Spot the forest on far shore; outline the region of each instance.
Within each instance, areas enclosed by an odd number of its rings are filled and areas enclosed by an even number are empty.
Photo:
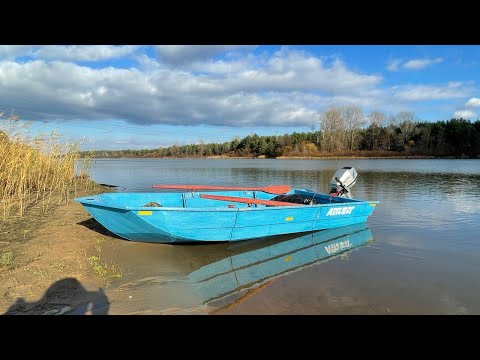
[[[357,107],[334,107],[323,113],[320,119],[318,131],[313,127],[311,132],[294,132],[290,134],[266,136],[252,134],[242,138],[238,137],[222,143],[206,143],[183,145],[175,145],[153,149],[135,150],[99,150],[82,152],[83,156],[92,156],[98,158],[112,158],[199,157],[221,156],[226,157],[259,157],[274,158],[282,156],[287,157],[313,157],[370,156],[374,157],[407,156],[459,157],[470,158],[480,157],[480,120],[474,122],[460,118],[453,118],[447,121],[426,122],[416,120],[412,112],[401,112],[388,118],[381,112],[375,111],[364,117],[361,109]]]

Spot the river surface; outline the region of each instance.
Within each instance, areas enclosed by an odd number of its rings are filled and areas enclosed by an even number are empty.
[[[175,245],[138,243],[117,239],[102,250],[102,258],[120,265],[124,277],[113,282],[106,292],[111,300],[110,313],[129,314],[480,314],[480,160],[285,160],[251,159],[97,159],[92,163],[91,174],[94,181],[118,186],[118,191],[151,191],[151,184],[192,184],[260,186],[285,183],[294,188],[304,188],[329,193],[328,184],[335,170],[344,166],[354,166],[359,175],[353,194],[354,198],[381,201],[365,224],[319,232],[248,241],[199,245]]]

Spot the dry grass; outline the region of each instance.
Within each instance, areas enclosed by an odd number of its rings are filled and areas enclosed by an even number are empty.
[[[53,130],[49,135],[30,137],[28,124],[20,123],[16,115],[5,116],[0,111],[0,211],[4,221],[13,213],[23,216],[26,210],[31,206],[41,202],[43,211],[47,211],[51,203],[66,203],[69,198],[69,191],[77,182],[78,178],[88,181],[88,161],[81,162],[82,168],[78,170],[78,177],[76,171],[76,165],[79,158],[79,144],[66,142]]]

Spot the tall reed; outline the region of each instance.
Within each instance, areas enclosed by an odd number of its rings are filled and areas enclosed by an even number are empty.
[[[79,144],[62,141],[61,137],[54,131],[47,135],[30,137],[28,124],[20,123],[18,117],[13,114],[7,117],[0,113],[0,210],[5,221],[15,210],[19,216],[23,216],[29,207],[41,202],[43,212],[47,211],[52,203],[68,202],[70,190],[75,187],[77,181],[88,181],[87,170],[81,169],[81,177],[76,176],[76,163],[79,158]]]

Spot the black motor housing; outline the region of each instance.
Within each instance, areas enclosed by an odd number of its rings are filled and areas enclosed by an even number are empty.
[[[279,195],[270,200],[285,202],[302,204],[309,205],[313,205],[317,204],[317,201],[310,196],[303,195],[299,194],[293,194],[289,195]]]

